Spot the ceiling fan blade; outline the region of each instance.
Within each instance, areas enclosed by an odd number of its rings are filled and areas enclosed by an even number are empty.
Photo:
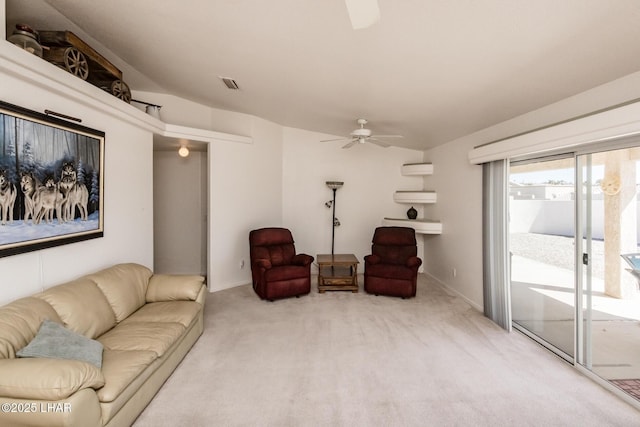
[[[386,148],[390,146],[391,145],[383,141],[378,140],[375,138],[371,137],[367,139],[367,141],[379,146],[382,147]]]
[[[369,137],[374,138],[403,138],[403,136],[401,135],[372,135]]]
[[[357,143],[358,143],[358,139],[353,139],[353,140],[342,147],[344,149],[350,148],[351,147]]]
[[[329,142],[340,141],[351,140],[351,138],[347,137],[341,137],[343,138],[330,139],[324,140],[319,141],[321,142]]]
[[[353,29],[355,30],[367,28],[380,20],[380,12],[377,0],[345,0],[346,5]]]

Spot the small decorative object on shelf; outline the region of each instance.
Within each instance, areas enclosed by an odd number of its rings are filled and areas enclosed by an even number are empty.
[[[417,218],[417,211],[413,206],[407,211],[407,218],[413,220]]]
[[[145,105],[145,112],[155,118],[160,119],[160,110],[162,106],[134,99],[131,99],[131,102],[139,103]]]
[[[8,37],[8,41],[29,52],[37,56],[42,57],[43,55],[43,49],[39,42],[39,37],[37,32],[29,26],[25,24],[17,24],[15,29],[12,35]]]

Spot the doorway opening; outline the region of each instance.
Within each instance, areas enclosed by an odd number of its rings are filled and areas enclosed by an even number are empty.
[[[185,157],[179,157],[177,143],[154,139],[153,179],[154,187],[153,203],[154,209],[154,272],[168,274],[194,274],[206,276],[207,271],[208,209],[208,143],[189,143],[189,154]]]

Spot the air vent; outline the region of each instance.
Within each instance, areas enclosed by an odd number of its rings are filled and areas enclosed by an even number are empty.
[[[234,79],[226,77],[220,77],[220,78],[227,87],[228,89],[235,90],[239,90],[239,87],[237,83]]]

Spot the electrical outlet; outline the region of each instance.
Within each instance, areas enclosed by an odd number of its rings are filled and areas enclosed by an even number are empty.
[[[240,269],[243,269],[245,265],[245,261],[244,259],[240,261]]]

